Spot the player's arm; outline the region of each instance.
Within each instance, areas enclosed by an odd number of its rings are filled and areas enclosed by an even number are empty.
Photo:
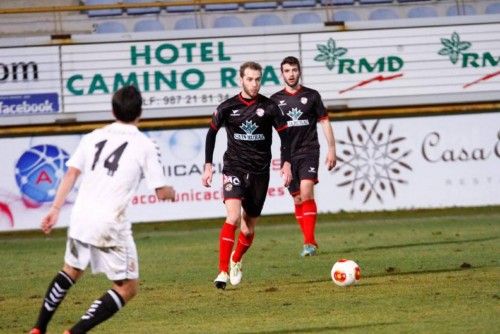
[[[213,172],[213,166],[212,168],[213,160],[213,155],[215,147],[216,137],[218,130],[212,123],[211,124],[207,133],[205,144],[205,160],[204,169],[202,177],[202,184],[206,187],[210,187],[212,182]]]
[[[204,169],[202,177],[202,185],[206,187],[210,187],[212,182],[213,172],[213,155],[215,147],[216,139],[217,134],[224,121],[224,114],[219,105],[216,112],[212,115],[212,119],[206,136],[205,147],[205,160]]]
[[[327,154],[325,163],[328,170],[332,170],[336,164],[336,148],[334,135],[332,127],[328,117],[320,119],[320,123],[328,146],[327,150]]]
[[[285,128],[277,129],[280,137],[281,145],[281,164],[282,166],[280,172],[281,178],[282,176],[284,187],[288,187],[292,179],[291,166],[291,147],[288,133],[288,129],[285,125]]]
[[[281,167],[280,174],[283,180],[284,186],[288,187],[292,179],[291,168],[291,139],[289,135],[288,125],[287,127],[286,119],[277,104],[274,104],[275,107],[273,112],[274,116],[274,126],[278,133],[280,138],[281,148],[280,146],[281,156]]]
[[[157,144],[153,141],[152,141],[144,145],[148,145],[145,152],[145,163],[143,167],[143,171],[145,179],[149,189],[154,189],[156,195],[159,200],[164,201],[166,200],[175,201],[175,191],[173,187],[166,184],[167,183],[164,166],[162,162],[160,149]]]
[[[41,228],[45,234],[49,234],[56,223],[57,223],[60,211],[65,202],[68,195],[72,189],[78,178],[81,173],[80,170],[74,167],[69,167],[67,171],[63,177],[59,186],[56,193],[54,200],[50,209],[46,216],[42,217]]]

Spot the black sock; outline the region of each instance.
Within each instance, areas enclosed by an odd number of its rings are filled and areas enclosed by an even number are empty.
[[[94,301],[90,307],[87,311],[85,315],[83,315],[78,323],[70,329],[71,334],[78,334],[85,333],[94,327],[110,318],[112,316],[120,309],[126,304],[123,299],[114,289],[110,289],[99,299]]]
[[[75,283],[64,271],[60,271],[54,278],[50,284],[46,293],[35,327],[39,329],[43,333],[45,333],[48,324],[60,303],[61,303],[69,289]]]

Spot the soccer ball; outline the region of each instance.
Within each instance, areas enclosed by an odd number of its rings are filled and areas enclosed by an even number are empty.
[[[346,287],[344,286],[349,286],[359,281],[361,277],[361,273],[359,265],[355,262],[351,260],[343,259],[339,259],[333,266],[331,272],[331,276],[333,281],[336,285]]]
[[[24,204],[28,207],[33,208],[38,207],[44,203],[53,201],[59,183],[67,169],[65,164],[69,157],[68,153],[56,146],[52,145],[37,145],[24,152],[16,163],[15,172],[16,182],[21,193]]]

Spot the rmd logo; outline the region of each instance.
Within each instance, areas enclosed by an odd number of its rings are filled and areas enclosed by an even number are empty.
[[[363,80],[352,86],[339,91],[339,95],[375,81],[386,81],[402,77],[403,73],[395,73],[401,70],[404,66],[404,62],[402,58],[392,55],[384,57],[380,57],[374,60],[363,57],[356,59],[345,57],[348,49],[341,47],[337,47],[335,40],[331,37],[326,44],[317,44],[317,48],[320,53],[313,59],[318,62],[325,62],[325,65],[329,71],[334,71],[338,74],[351,74],[374,73],[379,73],[388,72],[393,74],[386,76],[379,74],[366,80]]]
[[[441,43],[444,47],[437,53],[440,55],[449,57],[451,64],[458,65],[462,68],[497,68],[500,62],[500,57],[494,56],[489,52],[478,53],[474,52],[464,52],[472,48],[472,43],[465,41],[461,41],[458,33],[453,32],[450,39],[445,38],[441,38]],[[499,70],[492,73],[485,75],[478,79],[470,83],[464,84],[463,88],[467,88],[480,82],[488,80],[500,74],[500,70]]]

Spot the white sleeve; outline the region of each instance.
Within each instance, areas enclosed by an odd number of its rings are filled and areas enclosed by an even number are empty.
[[[162,187],[167,185],[167,183],[163,164],[161,160],[161,154],[159,148],[156,143],[150,141],[146,149],[146,153],[144,171],[144,178],[145,176],[147,186],[152,190]]]
[[[84,171],[85,163],[84,145],[83,143],[86,137],[84,135],[80,141],[75,151],[70,158],[66,163],[67,168],[68,167],[72,167],[76,168],[81,171]]]

